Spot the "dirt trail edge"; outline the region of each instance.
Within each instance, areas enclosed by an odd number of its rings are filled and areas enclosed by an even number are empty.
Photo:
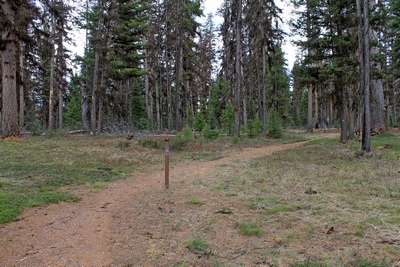
[[[143,205],[149,205],[149,199],[142,199],[143,194],[166,193],[163,188],[164,178],[164,171],[158,170],[145,174],[135,175],[132,179],[113,182],[108,184],[106,188],[97,193],[86,193],[81,201],[77,203],[63,203],[28,209],[20,217],[19,221],[0,225],[0,266],[113,266],[123,264],[115,259],[122,258],[129,259],[128,255],[122,255],[129,247],[126,242],[134,242],[134,240],[121,240],[124,236],[124,231],[138,231],[138,226],[132,221],[139,220],[143,209]],[[188,175],[192,177],[203,174],[218,165],[237,159],[248,159],[268,156],[275,152],[292,149],[301,146],[307,142],[300,142],[287,144],[273,145],[238,153],[218,160],[205,162],[195,162],[189,165],[177,165],[170,169],[171,185],[172,189]],[[157,222],[141,220],[143,223],[155,227]],[[137,243],[142,236],[155,234],[146,232],[138,236]],[[143,252],[149,249],[150,243],[146,247],[142,248]]]

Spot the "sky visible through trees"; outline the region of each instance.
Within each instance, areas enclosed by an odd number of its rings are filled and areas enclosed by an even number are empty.
[[[203,4],[204,10],[204,14],[212,13],[214,17],[214,24],[219,25],[223,22],[223,18],[217,14],[217,10],[222,6],[223,0],[205,0]],[[288,35],[284,44],[283,45],[283,49],[285,53],[285,57],[287,61],[289,71],[291,69],[294,63],[296,55],[296,47],[291,43],[291,39]],[[84,53],[85,40],[84,37],[84,31],[80,31],[76,30],[74,34],[74,40],[76,44],[75,46],[71,46],[70,49],[75,53],[81,55]],[[277,1],[277,3],[283,10],[283,14],[284,14],[283,18],[285,23],[284,27],[286,32],[290,33],[288,22],[290,18],[292,9],[290,5],[281,1]]]
[[[398,124],[399,100],[399,20],[397,0],[342,0],[338,1],[308,0],[273,1],[269,0],[206,0],[87,0],[79,2],[66,0],[8,1],[1,1],[1,79],[2,137],[18,136],[20,131],[41,132],[74,129],[80,129],[96,133],[142,130],[153,131],[181,131],[185,126],[197,130],[209,129],[224,134],[267,134],[271,114],[277,115],[279,127],[306,127],[308,131],[318,128],[334,127],[341,129],[340,141],[345,143],[363,129],[364,134],[379,134]]]

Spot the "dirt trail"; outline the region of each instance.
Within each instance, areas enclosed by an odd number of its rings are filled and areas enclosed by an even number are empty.
[[[290,144],[274,145],[242,152],[218,160],[206,162],[198,162],[188,165],[177,165],[170,169],[171,188],[168,192],[163,189],[164,177],[164,171],[160,171],[160,167],[145,174],[134,174],[135,178],[109,183],[100,193],[88,192],[90,189],[77,189],[83,191],[84,197],[79,203],[64,203],[29,209],[22,214],[19,221],[0,225],[0,266],[115,266],[126,265],[126,260],[135,257],[139,258],[152,249],[152,241],[158,239],[155,235],[158,223],[153,216],[149,217],[144,216],[151,207],[168,219],[168,213],[163,213],[171,204],[184,202],[179,199],[178,185],[188,176],[198,176],[207,172],[217,165],[237,159],[246,159],[270,156],[273,152],[297,148],[306,142],[299,142]],[[153,205],[151,200],[153,194],[165,194],[164,202]],[[174,251],[164,257],[174,257]],[[174,195],[173,200],[168,194]],[[167,243],[168,236],[164,239]],[[147,229],[153,229],[150,233]]]

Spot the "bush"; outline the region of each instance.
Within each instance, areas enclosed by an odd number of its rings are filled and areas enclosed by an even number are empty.
[[[211,130],[209,125],[207,123],[203,129],[202,133],[205,138],[210,139],[217,139],[219,135],[219,132],[216,130]]]
[[[283,136],[283,132],[280,123],[280,121],[276,112],[274,109],[270,109],[269,114],[269,119],[267,125],[268,132],[268,136],[272,138],[280,138]]]
[[[193,124],[195,130],[200,131],[202,131],[206,125],[207,124],[203,114],[202,113],[198,113],[196,116],[195,120],[194,125]]]
[[[228,134],[232,134],[234,130],[234,109],[231,103],[228,103],[227,107],[222,112],[221,118],[220,119],[223,132],[227,133]]]
[[[33,123],[31,130],[33,136],[39,136],[42,132],[42,127],[39,121],[37,121]]]
[[[257,119],[253,121],[254,120],[249,120],[248,123],[248,136],[251,138],[256,137],[262,133],[263,129],[263,125],[261,121],[257,118]]]
[[[55,135],[55,131],[51,129],[47,129],[45,133],[46,136],[49,137],[54,137]]]
[[[184,148],[185,147],[189,144],[193,142],[194,142],[194,135],[192,131],[189,126],[186,125],[182,130],[181,132],[180,132],[172,139],[170,144],[171,148],[179,149],[179,150]]]
[[[157,149],[162,148],[162,144],[158,141],[150,138],[144,138],[139,140],[138,144],[144,147],[155,149]]]
[[[232,136],[231,140],[233,144],[234,143],[235,144],[239,142],[240,140],[240,138],[239,137],[235,135],[236,136]]]

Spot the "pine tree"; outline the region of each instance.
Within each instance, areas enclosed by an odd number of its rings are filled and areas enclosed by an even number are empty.
[[[16,137],[20,136],[18,118],[18,110],[17,87],[23,86],[22,75],[21,75],[24,70],[21,63],[17,74],[17,58],[21,61],[24,54],[24,43],[29,41],[28,29],[33,23],[34,18],[37,14],[37,9],[31,2],[22,0],[16,1],[5,0],[0,3],[1,8],[0,13],[0,31],[1,37],[0,46],[2,94],[1,117],[2,137],[5,138],[14,136]],[[21,49],[17,50],[16,45],[17,43]]]
[[[274,109],[270,109],[269,112],[269,118],[267,126],[268,132],[268,136],[274,138],[280,138],[283,136],[283,132],[281,127],[279,118],[275,110]]]

